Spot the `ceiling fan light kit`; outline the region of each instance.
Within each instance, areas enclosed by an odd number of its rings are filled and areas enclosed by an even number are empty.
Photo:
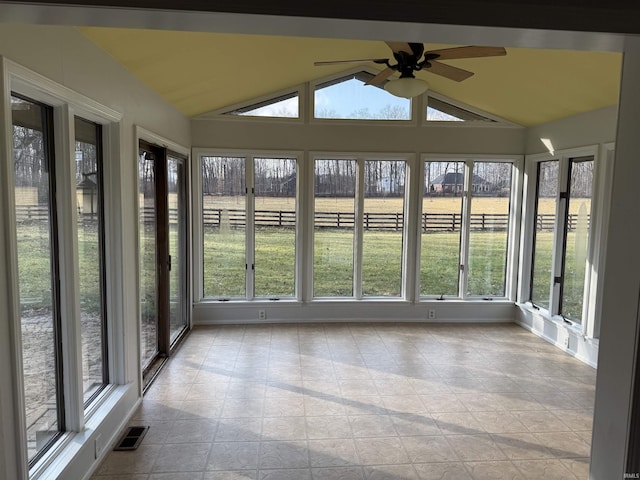
[[[397,79],[391,80],[384,84],[384,89],[395,96],[405,98],[412,98],[424,94],[428,89],[428,84],[423,80],[412,77],[402,77]]]
[[[461,82],[473,76],[473,72],[441,62],[441,60],[453,60],[460,59],[503,56],[507,54],[506,50],[502,47],[465,46],[426,51],[422,43],[392,42],[386,42],[392,51],[396,63],[392,64],[389,59],[380,58],[315,62],[316,66],[368,61],[387,66],[364,85],[384,85],[384,89],[395,96],[406,98],[416,97],[427,91],[429,85],[423,80],[415,78],[413,72],[423,70],[457,82]],[[400,72],[400,78],[392,80],[386,80],[396,72]]]

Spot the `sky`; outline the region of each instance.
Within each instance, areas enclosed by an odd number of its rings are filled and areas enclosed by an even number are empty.
[[[376,86],[366,86],[362,81],[353,78],[343,82],[320,89],[315,91],[315,118],[354,118],[354,112],[366,110],[374,117],[384,109],[395,109],[406,112],[406,116],[396,118],[410,120],[411,100],[397,97]],[[299,113],[298,96],[249,111],[243,115],[273,117],[298,117]],[[444,113],[429,109],[429,119],[438,120],[460,120]],[[362,114],[356,116],[362,118]]]

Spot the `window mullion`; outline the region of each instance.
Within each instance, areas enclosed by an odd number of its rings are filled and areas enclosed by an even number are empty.
[[[550,306],[550,315],[556,315],[560,314],[562,291],[562,286],[564,271],[564,255],[566,243],[567,226],[568,218],[568,204],[569,182],[570,179],[569,170],[570,161],[566,158],[559,159],[558,188],[558,192],[556,212],[556,222],[554,236],[553,269],[553,282],[551,291]]]
[[[74,151],[75,140],[74,117],[66,105],[56,110],[54,121],[57,165],[56,178],[57,235],[59,248],[60,304],[62,353],[64,402],[66,430],[81,431],[84,421],[81,337],[79,286],[78,244],[76,227],[77,203],[75,196],[75,164]]]
[[[245,229],[246,241],[245,245],[246,265],[245,277],[246,283],[246,299],[251,300],[255,298],[255,194],[254,173],[255,157],[249,156],[245,163],[245,177],[246,193],[245,200],[246,204]]]
[[[357,173],[355,201],[354,232],[354,273],[353,277],[354,281],[353,290],[353,294],[356,299],[361,299],[363,290],[362,287],[362,272],[363,250],[363,246],[364,190],[365,162],[363,158],[357,158]]]
[[[405,161],[405,184],[403,218],[403,241],[402,276],[401,295],[406,301],[414,302],[420,298],[420,240],[421,209],[422,197],[420,193],[424,191],[424,163],[415,157]]]
[[[467,287],[469,264],[469,231],[471,207],[471,203],[473,164],[473,160],[466,160],[465,165],[464,185],[461,230],[460,251],[459,286],[459,296],[463,299],[467,297]]]

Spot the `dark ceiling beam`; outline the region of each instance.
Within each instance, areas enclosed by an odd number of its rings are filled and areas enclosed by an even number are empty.
[[[0,3],[67,6],[85,6],[227,13],[363,20],[502,27],[580,31],[623,33],[640,33],[640,2],[625,0],[346,0],[324,0],[317,2],[294,0],[133,0],[67,0],[63,1],[9,1]]]

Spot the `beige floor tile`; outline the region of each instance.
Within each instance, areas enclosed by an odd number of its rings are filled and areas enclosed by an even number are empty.
[[[409,457],[412,463],[447,462],[454,462],[458,460],[458,457],[445,437],[441,436],[415,436],[402,438],[402,442]]]
[[[486,433],[481,424],[471,412],[462,413],[456,412],[452,412],[450,413],[436,413],[432,415],[443,434],[450,435],[470,435]]]
[[[561,463],[579,480],[588,480],[589,472],[590,458],[573,458],[571,459],[560,459]]]
[[[486,434],[479,434],[477,435],[451,435],[446,437],[451,446],[460,459],[465,462],[474,461],[488,461],[507,460],[506,456],[498,446],[490,435]]]
[[[463,464],[458,462],[454,462],[450,463],[435,463],[413,464],[420,480],[472,480],[472,478]]]
[[[547,447],[556,458],[582,458],[590,456],[590,445],[575,433],[571,432],[553,432],[549,433],[539,433],[533,434],[538,438],[539,442]]]
[[[222,442],[220,443],[214,443],[210,452],[206,469],[211,470],[250,470],[257,469],[258,465],[259,442]]]
[[[260,446],[259,461],[258,465],[259,469],[288,469],[305,468],[309,466],[309,447],[306,440],[291,440],[287,441],[274,441],[262,442]]]
[[[110,453],[92,478],[96,480],[362,480],[507,479],[550,478],[587,479],[588,472],[596,372],[515,325],[323,324],[305,325],[269,325],[196,327],[152,386],[130,424],[151,427],[138,451]]]
[[[276,397],[266,398],[264,402],[264,408],[263,415],[266,417],[284,417],[305,416],[304,401],[303,397],[299,396],[294,398],[290,398]]]
[[[548,460],[537,460],[515,461],[513,463],[521,472],[526,479],[539,480],[560,480],[573,479],[573,474],[560,460],[550,459]]]
[[[253,470],[241,470],[239,471],[212,471],[204,473],[203,480],[258,480],[258,475],[257,471]]]
[[[321,397],[307,397],[304,398],[304,411],[307,416],[315,416],[338,415],[344,416],[346,413],[345,407],[341,398],[333,396]]]
[[[156,461],[153,466],[153,472],[180,472],[203,471],[206,465],[208,454],[211,448],[211,444],[207,443],[191,443],[189,444],[165,444],[160,452]]]
[[[409,458],[399,438],[391,437],[385,437],[383,438],[371,438],[355,439],[356,447],[363,466],[367,465],[398,464],[409,463]]]
[[[396,480],[400,479],[405,480],[421,480],[412,465],[380,465],[376,466],[363,467],[365,480]]]
[[[465,466],[469,472],[473,480],[524,480],[525,477],[522,474],[511,462],[505,461],[499,461],[497,462],[471,462],[465,463]]]
[[[166,443],[178,444],[181,443],[209,443],[213,442],[217,430],[218,422],[214,420],[176,420],[168,433]]]
[[[515,414],[515,412],[506,412],[502,411],[498,412],[494,411],[485,411],[481,412],[473,412],[472,415],[487,433],[523,433],[529,431],[523,423],[518,418]]]
[[[101,475],[130,474],[137,473],[148,473],[152,471],[152,468],[162,448],[162,445],[141,445],[137,450],[132,452],[128,451],[111,452],[100,467],[97,473]]]
[[[148,480],[202,480],[205,472],[173,472],[171,473],[152,473],[148,478]]]
[[[312,480],[311,471],[309,468],[298,468],[296,469],[284,469],[262,470],[259,471],[259,480]]]
[[[359,465],[359,460],[354,440],[349,438],[343,439],[309,440],[309,452],[310,462],[312,467],[326,467],[349,466]]]
[[[409,413],[420,414],[429,413],[426,407],[419,395],[388,395],[386,396],[381,396],[384,406],[390,415]]]
[[[591,431],[593,422],[593,410],[587,409],[570,410],[563,409],[559,410],[552,410],[553,414],[559,418],[573,431]]]
[[[357,415],[355,416],[350,416],[349,420],[354,438],[372,437],[397,436],[397,432],[389,416],[383,415]]]
[[[500,434],[492,434],[491,437],[494,441],[504,453],[509,460],[542,459],[547,459],[553,456],[544,445],[540,443],[538,438],[533,433],[502,433]]]
[[[570,427],[551,411],[522,411],[520,412],[511,412],[515,417],[526,426],[528,431],[537,433],[548,432],[554,432],[571,431]]]
[[[312,468],[312,476],[313,480],[364,480],[364,475],[362,467],[325,467],[323,468]]]
[[[335,416],[330,415],[326,416],[306,416],[306,426],[307,434],[309,439],[351,438],[352,434],[351,427],[348,417],[344,416]]]
[[[399,414],[390,416],[390,417],[399,436],[428,436],[439,435],[442,433],[436,422],[430,414]]]
[[[263,419],[262,432],[262,441],[277,440],[293,440],[306,439],[307,437],[305,416],[290,417],[286,417],[269,417]]]
[[[347,415],[384,415],[389,413],[386,408],[382,397],[377,395],[373,395],[359,396],[356,395],[352,396],[343,396],[343,402]]]
[[[262,425],[262,418],[226,418],[219,421],[215,437],[215,442],[244,442],[257,441],[261,439]]]

